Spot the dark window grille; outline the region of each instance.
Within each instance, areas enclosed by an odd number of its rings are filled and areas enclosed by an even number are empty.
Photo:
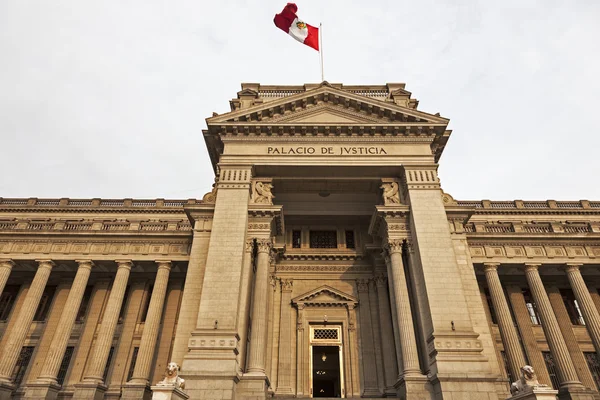
[[[2,293],[0,297],[0,321],[6,321],[8,318],[11,312],[15,302],[20,286],[16,285],[7,285]]]
[[[119,314],[118,323],[123,323],[123,322],[125,315],[126,307],[128,300],[130,291],[130,287],[129,284],[126,288],[121,306],[120,312]]]
[[[489,289],[485,288],[484,291],[488,307],[490,313],[491,321],[493,324],[497,324],[497,318],[495,310],[493,303],[491,299],[491,295],[489,291]]]
[[[108,375],[112,360],[115,347],[111,346],[108,357],[103,374],[103,382],[106,383],[107,383],[107,381]]]
[[[73,353],[74,349],[74,347],[69,345],[66,349],[65,353],[61,362],[59,371],[57,376],[57,380],[58,384],[62,386],[68,370]]]
[[[44,291],[35,314],[33,321],[42,322],[46,320],[56,289],[56,286],[47,286]]]
[[[337,248],[337,231],[310,231],[310,248]]]
[[[292,248],[301,248],[301,231],[299,230],[293,230],[292,233]]]
[[[597,389],[600,389],[600,360],[596,352],[584,352],[585,357],[590,371],[591,372],[596,385]]]
[[[540,319],[535,302],[534,302],[530,292],[528,289],[524,289],[523,294],[526,305],[532,324],[537,325],[539,325],[541,320]]]
[[[91,297],[91,295],[93,288],[92,286],[87,286],[82,299],[77,315],[76,320],[76,322],[82,322],[84,321],[86,316],[87,310]]]
[[[572,324],[575,325],[585,325],[585,322],[579,306],[577,301],[572,290],[570,289],[561,289],[560,292],[562,296],[566,309]]]
[[[354,231],[350,230],[346,230],[345,232],[345,236],[346,248],[351,249],[355,249],[355,244]]]
[[[511,374],[507,357],[505,351],[502,351],[500,352],[502,357],[505,370],[506,373],[510,383],[511,383],[517,380],[511,375]]]
[[[326,329],[314,329],[313,338],[316,340],[338,340],[338,329],[328,329],[324,328]]]
[[[138,355],[139,347],[134,347],[133,351],[132,356],[130,367],[128,372],[127,381],[129,381],[132,379],[136,364]]]
[[[144,307],[142,311],[142,315],[141,322],[145,322],[147,317],[148,312],[151,298],[153,291],[153,285],[150,285],[144,302]]]
[[[556,366],[551,353],[549,352],[542,352],[543,357],[549,374],[553,389],[558,390],[558,389],[560,385],[559,380],[557,374]]]
[[[12,375],[13,380],[14,384],[18,387],[21,383],[23,379],[34,350],[34,346],[23,346],[20,353]]]

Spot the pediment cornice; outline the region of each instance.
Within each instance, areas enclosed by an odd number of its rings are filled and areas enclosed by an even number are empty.
[[[315,306],[322,306],[326,305],[331,306],[344,306],[348,304],[357,305],[358,301],[355,297],[326,285],[319,287],[292,299],[292,304],[296,305]]]

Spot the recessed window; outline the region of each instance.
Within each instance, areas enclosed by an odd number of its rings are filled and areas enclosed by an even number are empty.
[[[17,296],[20,286],[16,285],[7,285],[2,293],[0,297],[0,321],[6,321],[8,318],[11,312]]]
[[[149,309],[149,307],[153,291],[153,285],[150,285],[145,298],[144,304],[141,315],[142,315],[141,322],[145,322],[146,320]]]
[[[523,290],[523,294],[526,305],[527,310],[529,314],[532,324],[537,325],[539,325],[541,320],[540,319],[535,302],[534,302],[530,292],[528,289],[524,289],[526,290]]]
[[[87,286],[82,299],[77,315],[76,320],[76,322],[84,322],[91,295],[93,287],[94,286]]]
[[[299,230],[293,230],[292,233],[292,248],[301,248],[301,231]]]
[[[62,386],[68,370],[71,360],[73,354],[74,348],[73,346],[68,346],[66,349],[65,353],[62,360],[57,377],[57,382]]]
[[[562,296],[565,306],[570,318],[572,325],[585,325],[585,323],[581,310],[572,290],[570,289],[561,289],[560,292]]]
[[[47,286],[44,291],[37,309],[33,320],[36,321],[41,322],[45,321],[48,315],[53,298],[56,290],[56,286]]]
[[[345,236],[346,248],[349,249],[355,249],[355,242],[354,231],[350,230],[346,230],[345,232]]]
[[[18,386],[21,384],[30,361],[35,347],[33,346],[24,346],[21,350],[12,374],[12,380],[15,385]]]
[[[310,231],[310,248],[337,248],[337,231]]]

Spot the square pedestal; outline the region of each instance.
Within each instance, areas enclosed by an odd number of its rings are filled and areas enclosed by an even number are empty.
[[[60,385],[52,383],[39,383],[31,383],[26,386],[24,399],[47,400],[54,400],[58,398],[58,393],[61,389]]]
[[[266,399],[269,385],[269,381],[266,375],[262,374],[253,374],[252,373],[243,375],[237,385],[235,396],[236,400],[242,400],[246,399],[251,400],[262,399]]]
[[[431,385],[427,377],[423,375],[416,375],[412,376],[405,376],[399,379],[394,386],[397,391],[397,397],[404,400],[428,400],[432,398],[431,394],[429,389]]]
[[[103,400],[107,387],[102,383],[87,382],[83,382],[75,385],[75,391],[72,400]]]
[[[557,390],[547,389],[533,389],[531,392],[521,393],[508,398],[507,400],[556,400],[556,395],[557,397],[558,392]]]
[[[16,387],[12,384],[7,382],[1,381],[0,384],[0,400],[11,400],[12,394]]]
[[[149,386],[145,384],[127,383],[122,389],[122,393],[120,398],[123,400],[152,400],[152,393]]]
[[[151,400],[185,400],[190,399],[188,395],[179,389],[177,389],[173,386],[151,386],[152,395]]]

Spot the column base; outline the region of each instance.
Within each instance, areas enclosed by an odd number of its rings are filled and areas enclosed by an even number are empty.
[[[103,400],[107,387],[101,382],[82,382],[75,385],[75,390],[73,395],[72,400]]]
[[[134,400],[152,400],[152,392],[148,384],[140,383],[134,383],[128,382],[123,386],[121,394],[121,399]]]
[[[151,400],[185,400],[190,399],[188,395],[179,389],[172,386],[152,386],[151,389],[152,395]]]
[[[12,383],[4,381],[0,381],[0,400],[11,400],[12,395],[13,391],[17,388]]]
[[[56,383],[52,382],[34,382],[26,385],[24,399],[41,400],[56,400],[58,396],[58,392],[60,391],[62,387]]]
[[[578,385],[574,387],[564,386],[558,389],[558,400],[596,400],[600,398],[600,396],[597,392],[590,389],[586,388],[581,385]]]
[[[295,394],[291,387],[281,387],[283,388],[278,387],[273,394],[279,397],[295,397]]]
[[[383,392],[384,397],[396,397],[398,396],[396,388],[392,386],[393,387],[385,387],[384,390],[384,394]]]
[[[429,400],[432,398],[431,391],[431,385],[426,375],[415,374],[413,375],[405,375],[400,377],[394,386],[396,389],[397,397],[404,400]]]
[[[381,392],[378,389],[374,388],[365,388],[361,396],[361,397],[366,398],[379,398],[383,397]]]
[[[557,392],[559,391],[546,388],[547,389],[534,389],[530,392],[525,393],[517,394],[506,399],[509,400],[556,400]]]
[[[263,373],[248,373],[240,377],[236,390],[236,400],[251,400],[266,399],[269,386],[270,385],[268,377]]]

